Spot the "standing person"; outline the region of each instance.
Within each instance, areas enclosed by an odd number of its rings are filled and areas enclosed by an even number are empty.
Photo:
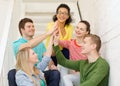
[[[37,54],[28,46],[30,45],[27,45],[21,48],[18,52],[16,58],[16,69],[17,71],[15,76],[16,80],[17,86],[46,86],[45,80],[42,72],[47,66],[52,53],[52,45],[53,40],[51,39],[52,41],[50,41],[48,48],[44,55],[43,60],[45,60],[38,63],[39,69],[34,66],[39,60],[38,59]]]
[[[42,57],[46,50],[45,46],[42,42],[46,37],[52,34],[54,34],[52,33],[56,30],[54,28],[45,33],[34,38],[33,38],[35,31],[34,25],[32,20],[28,18],[24,18],[20,20],[19,25],[19,31],[22,37],[14,42],[13,43],[13,48],[15,55],[16,57],[16,55],[20,49],[28,45],[32,46],[31,47],[38,56],[38,61],[39,59],[38,63],[42,61]],[[52,70],[47,70],[49,71],[44,71],[45,73],[45,75],[47,86],[59,86],[60,76],[60,75],[59,71],[55,70],[54,71]],[[38,64],[34,65],[37,66],[37,65]],[[53,27],[55,27],[54,25]]]
[[[72,20],[70,12],[70,9],[68,5],[66,4],[61,4],[57,7],[56,12],[56,13],[53,17],[53,22],[48,23],[47,27],[47,31],[49,31],[54,25],[54,24],[58,23],[57,24],[59,30],[60,36],[60,40],[70,40],[72,38],[73,32],[73,26],[71,24]],[[64,48],[61,47],[61,50],[63,54],[64,54],[67,59],[69,59],[68,56],[69,58],[69,53],[68,49]],[[66,73],[67,75],[67,69],[61,66],[60,69],[61,79]],[[55,57],[56,56],[52,56],[52,59],[55,65],[57,66],[57,61]],[[46,41],[46,46],[48,46],[49,40],[49,36]],[[61,83],[62,85],[62,80]]]
[[[109,74],[109,65],[106,60],[101,57],[99,53],[99,52],[101,45],[101,41],[99,36],[93,34],[90,34],[86,35],[83,41],[82,48],[81,54],[82,52],[85,56],[86,54],[87,60],[81,60],[77,61],[67,60],[61,52],[59,47],[58,44],[58,40],[57,36],[55,36],[54,41],[54,49],[56,56],[57,60],[59,64],[71,69],[78,71],[80,71],[80,82],[79,86],[108,86]]]
[[[86,34],[90,34],[90,25],[88,21],[83,20],[79,22],[75,29],[75,38],[70,40],[58,40],[59,45],[68,49],[70,53],[70,60],[85,60],[88,58],[86,56],[81,53],[82,49],[81,46],[83,42],[84,37]],[[75,86],[79,86],[79,82],[80,84],[79,79],[80,81],[79,76],[79,72],[73,71],[71,71],[73,72],[64,76],[63,77],[64,86],[73,86],[73,83]]]

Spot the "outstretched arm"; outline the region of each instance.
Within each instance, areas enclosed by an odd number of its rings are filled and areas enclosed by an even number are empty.
[[[53,48],[52,50],[53,40],[53,35],[51,35],[50,39],[49,44],[45,53],[44,52],[44,56],[46,56],[51,57],[52,53]]]
[[[54,37],[54,49],[56,56],[57,60],[59,64],[74,70],[78,70],[79,72],[80,61],[75,61],[67,60],[62,53],[58,45],[58,38],[56,34]]]
[[[50,56],[51,58],[52,50],[53,40],[53,36],[51,34],[50,43],[49,41],[49,46],[47,48],[46,53],[45,51],[44,56],[42,60],[37,66],[38,69],[44,71],[45,69],[48,65],[51,59]]]
[[[57,25],[54,25],[52,28],[52,29],[45,33],[34,38],[28,41],[25,45],[23,43],[19,48],[19,50],[23,47],[27,45],[28,45],[32,48],[34,48],[36,46],[46,38],[48,37],[46,36],[52,35],[57,29]]]
[[[66,59],[64,55],[62,53],[58,45],[53,47],[55,48],[54,49],[58,63],[59,64],[65,67],[75,70],[79,71],[80,61],[74,61]]]

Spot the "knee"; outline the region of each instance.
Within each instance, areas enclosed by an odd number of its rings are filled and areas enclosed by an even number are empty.
[[[63,76],[63,80],[66,81],[73,81],[70,79],[74,78],[68,74],[68,75]]]
[[[63,78],[63,80],[67,80],[68,79],[67,75],[64,75]]]
[[[51,78],[56,79],[60,79],[60,72],[57,70],[52,70]]]
[[[60,72],[57,70],[47,70],[49,71],[44,71],[44,75],[46,79],[54,80],[52,79],[56,80],[54,79],[60,79]]]

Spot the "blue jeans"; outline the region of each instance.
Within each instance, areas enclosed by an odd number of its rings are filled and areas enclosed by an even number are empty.
[[[46,70],[48,71],[44,71],[44,75],[46,80],[47,86],[59,86],[60,78],[60,72],[57,70]]]

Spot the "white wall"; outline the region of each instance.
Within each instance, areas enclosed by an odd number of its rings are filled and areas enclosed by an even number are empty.
[[[1,32],[3,33],[1,37],[0,46],[0,53],[1,51],[0,58],[0,86],[8,86],[8,85],[7,81],[8,83],[7,77],[8,71],[12,68],[14,68],[15,64],[15,58],[13,54],[12,43],[15,40],[19,37],[18,31],[15,30],[18,30],[18,22],[20,18],[24,15],[24,5],[23,7],[21,1],[23,0],[4,0],[3,4],[2,3],[2,1],[0,1],[0,4],[4,5],[3,7],[4,7],[3,13],[5,14],[1,15],[0,16],[1,19],[2,17],[4,22],[1,21],[0,20],[0,24],[2,22],[3,26],[2,24],[3,27],[0,27],[1,28],[2,28],[3,31]],[[1,9],[3,9],[2,7]],[[2,14],[2,11],[1,12]]]
[[[0,20],[1,18],[0,25],[0,32],[1,30],[0,37],[0,53],[1,51],[0,58],[0,73],[1,75],[1,70],[4,57],[5,48],[6,46],[7,40],[9,29],[11,17],[13,4],[13,0],[11,0],[11,3],[10,0],[3,0],[1,1],[0,2]]]
[[[4,75],[5,71],[2,71],[3,66],[4,62],[3,63],[4,59],[5,53],[7,43],[7,39],[9,31],[10,24],[11,16],[13,9],[14,0],[9,1],[11,0],[4,0],[0,1],[0,20],[1,18],[0,25],[0,32],[1,30],[0,39],[0,86],[6,86],[7,83],[2,82],[6,79],[3,78],[3,73]]]
[[[120,82],[119,79],[120,81],[120,72],[119,74],[120,68],[120,64],[119,66],[120,60],[120,53],[119,55],[120,47],[120,30],[119,32],[120,25],[119,27],[120,23],[120,16],[119,18],[120,12],[120,1],[118,0],[91,0],[93,1],[89,0],[79,0],[79,3],[83,19],[85,19],[89,21],[91,25],[92,33],[96,33],[97,34],[101,37],[102,41],[102,44],[101,55],[109,62],[110,66],[110,82],[109,86],[119,86]]]
[[[8,5],[8,3],[4,1],[0,1],[0,20],[1,18],[0,25],[0,32],[1,30],[0,38],[0,42],[1,40],[2,35],[4,24],[5,20],[7,11],[7,9],[6,5]]]

